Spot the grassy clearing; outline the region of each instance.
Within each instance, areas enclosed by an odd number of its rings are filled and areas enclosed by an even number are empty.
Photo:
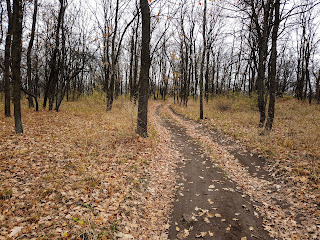
[[[52,111],[42,110],[37,113],[32,109],[27,109],[27,101],[23,99],[22,110],[22,118],[24,129],[24,135],[16,135],[14,131],[14,119],[0,116],[0,239],[12,237],[51,239],[64,238],[93,239],[114,239],[116,232],[141,234],[150,220],[148,216],[138,217],[146,208],[150,206],[144,192],[148,185],[150,160],[155,144],[155,138],[142,139],[135,134],[137,107],[124,98],[118,99],[115,103],[112,111],[107,113],[105,109],[105,104],[100,98],[95,97],[84,99],[78,102],[64,102],[59,113]],[[3,113],[3,104],[1,103],[0,112]]]
[[[240,96],[229,96],[227,97],[216,97],[204,105],[204,115],[207,119],[205,121],[209,126],[234,137],[249,146],[255,148],[257,152],[273,160],[279,172],[285,169],[293,176],[297,176],[306,178],[315,183],[319,183],[320,173],[320,109],[320,105],[314,105],[310,106],[305,102],[300,102],[293,98],[287,97],[277,99],[274,126],[272,132],[264,136],[260,136],[261,130],[257,128],[259,120],[259,113],[256,106],[255,98],[251,98]],[[172,107],[178,112],[183,114],[192,119],[199,120],[199,103],[190,99],[188,108],[172,104]],[[315,186],[319,191],[319,186]]]

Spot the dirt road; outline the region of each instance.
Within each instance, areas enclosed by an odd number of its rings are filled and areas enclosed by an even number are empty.
[[[169,230],[169,239],[248,239],[271,239],[267,232],[263,229],[262,220],[249,198],[235,182],[231,181],[223,170],[206,153],[197,140],[188,135],[186,129],[182,126],[163,110],[163,106],[158,106],[157,113],[160,117],[162,126],[169,130],[171,134],[171,140],[181,155],[182,160],[178,167],[177,172],[179,176],[177,183],[177,192],[171,219],[171,224]],[[255,163],[255,158],[250,155],[251,159],[245,155],[233,149],[233,154],[244,164],[248,164],[248,168],[253,175],[258,175],[264,178],[267,176],[258,169],[254,167]],[[219,144],[231,145],[232,143],[225,141],[217,136],[211,136],[221,143]]]

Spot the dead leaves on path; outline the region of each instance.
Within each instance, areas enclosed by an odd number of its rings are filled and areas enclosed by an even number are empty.
[[[219,164],[221,168],[225,171],[232,180],[238,184],[237,190],[245,191],[252,200],[260,203],[256,208],[264,218],[265,229],[269,231],[271,237],[287,239],[320,239],[319,224],[320,211],[318,207],[319,203],[319,199],[315,199],[317,195],[312,192],[307,190],[307,186],[301,182],[301,178],[297,179],[291,178],[286,175],[284,179],[280,174],[274,176],[277,182],[271,182],[251,176],[246,169],[234,157],[230,155],[226,148],[213,141],[208,133],[201,130],[201,124],[192,121],[186,121],[174,114],[166,107],[165,110],[173,119],[181,125],[186,128],[188,134],[201,144],[213,161]],[[233,189],[223,189],[226,191],[236,191]]]

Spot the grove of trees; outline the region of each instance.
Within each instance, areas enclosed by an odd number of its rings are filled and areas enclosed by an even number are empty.
[[[169,94],[173,97],[175,103],[187,106],[190,99],[200,100],[200,119],[204,117],[203,104],[216,96],[238,93],[256,98],[260,116],[258,126],[267,130],[272,130],[276,101],[276,97],[291,95],[302,101],[307,101],[311,104],[320,104],[320,60],[319,47],[320,1],[304,0],[214,0],[179,0],[175,1],[151,0],[93,0],[89,1],[73,0],[1,0],[0,19],[0,94],[5,106],[3,114],[9,118],[12,114],[10,105],[12,101],[14,106],[14,115],[17,133],[23,133],[20,101],[23,93],[27,97],[30,108],[39,109],[38,101],[42,100],[42,107],[58,111],[63,101],[75,101],[85,95],[91,95],[95,91],[104,91],[106,99],[106,111],[111,111],[115,99],[122,95],[128,95],[134,103],[138,102],[138,116],[137,133],[147,137],[147,110],[149,98],[165,100]]]

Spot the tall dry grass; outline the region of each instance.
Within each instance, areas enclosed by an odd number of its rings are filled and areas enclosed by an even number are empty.
[[[257,128],[259,121],[259,114],[257,106],[256,97],[251,98],[239,95],[230,95],[225,97],[221,96],[212,99],[204,105],[204,115],[207,119],[205,121],[210,127],[215,128],[224,133],[232,136],[241,141],[248,146],[256,149],[256,151],[280,164],[284,165],[291,172],[298,175],[305,175],[317,182],[319,181],[320,173],[320,106],[315,104],[310,106],[307,102],[302,102],[290,97],[278,98],[276,104],[274,125],[271,132],[261,136],[261,129]],[[176,104],[172,104],[173,109],[195,120],[199,120],[199,102],[190,100],[187,108]]]

